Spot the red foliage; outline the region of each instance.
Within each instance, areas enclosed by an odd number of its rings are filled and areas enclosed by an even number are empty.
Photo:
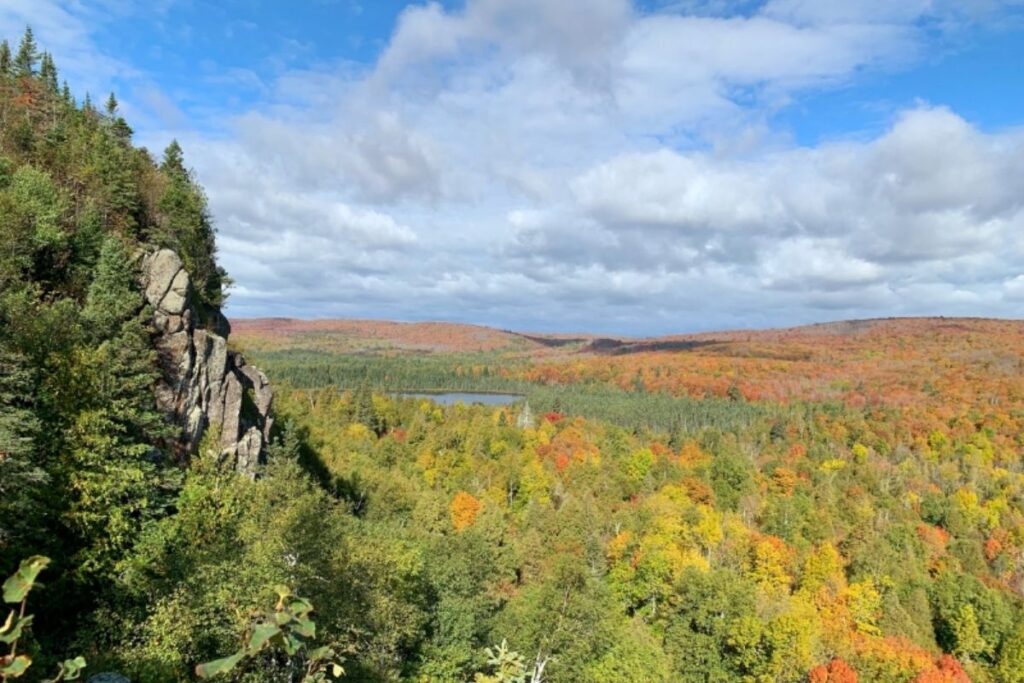
[[[913,683],[972,683],[971,680],[957,660],[949,654],[944,654],[936,661],[933,666],[920,673],[913,681]]]
[[[808,677],[809,683],[858,683],[858,675],[845,661],[839,658],[835,658],[827,665],[819,665],[815,667],[809,672]]]

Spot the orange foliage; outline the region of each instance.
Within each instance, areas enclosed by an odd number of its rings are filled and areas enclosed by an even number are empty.
[[[699,445],[694,440],[690,440],[685,443],[680,451],[679,456],[680,463],[684,465],[693,466],[709,460],[709,456],[703,452]]]
[[[987,426],[997,429],[996,444],[1012,446],[1016,428],[1024,427],[1007,411],[1020,400],[1021,358],[1024,354],[1024,321],[972,319],[919,318],[843,322],[782,330],[712,333],[623,342],[607,340],[584,347],[590,355],[574,355],[570,363],[565,356],[535,354],[536,363],[517,374],[520,378],[546,384],[567,384],[595,380],[630,390],[639,379],[645,390],[699,398],[707,396],[726,397],[734,386],[746,400],[785,402],[796,400],[840,400],[853,407],[882,408],[898,410],[898,427],[911,437],[925,437],[935,431],[960,438],[974,432],[974,423],[966,417],[972,407],[983,407],[994,413]]]
[[[553,460],[556,468],[559,472],[564,471],[571,463],[582,463],[599,457],[599,448],[588,439],[579,421],[575,420],[570,424],[564,426],[558,433],[554,435],[549,443],[538,446],[535,451],[539,457]]]
[[[808,677],[810,683],[858,683],[858,675],[846,662],[839,658],[835,658],[827,665],[819,665],[810,671]]]
[[[1009,534],[1006,529],[998,528],[992,534],[986,541],[984,545],[984,553],[987,560],[992,561],[996,559],[1003,551],[1009,541]]]
[[[929,669],[919,674],[913,681],[913,683],[971,683],[971,680],[956,659],[950,655],[947,654],[940,657],[938,661]]]
[[[481,502],[476,498],[470,494],[464,491],[459,491],[453,499],[450,505],[450,512],[453,525],[457,531],[461,531],[473,525],[482,507]]]

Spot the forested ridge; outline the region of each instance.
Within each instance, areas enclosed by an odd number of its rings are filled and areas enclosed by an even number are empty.
[[[137,147],[112,95],[103,107],[76,99],[28,32],[16,47],[0,44],[0,578],[6,578],[0,638],[0,680],[36,680],[113,670],[139,682],[188,681],[203,676],[235,681],[668,682],[1024,682],[1024,378],[1020,325],[1009,321],[901,323],[837,337],[807,331],[623,349],[616,355],[582,343],[535,351],[525,336],[508,351],[488,333],[461,328],[453,337],[481,345],[475,350],[399,349],[377,340],[324,346],[322,336],[266,345],[253,334],[240,342],[277,385],[275,432],[266,463],[250,478],[225,465],[207,443],[189,460],[165,448],[170,428],[152,395],[160,372],[153,321],[139,284],[138,254],[162,247],[181,255],[201,310],[212,315],[224,301],[225,273],[216,266],[214,232],[203,193],[173,142],[159,160]],[[523,393],[532,407],[440,406],[393,394],[412,389],[502,390]]]
[[[522,610],[535,610],[515,623],[514,634],[531,633],[524,651],[561,652],[546,672],[556,680],[775,681],[1020,681],[1021,597],[1021,449],[1024,444],[1024,326],[1018,321],[933,319],[858,322],[760,333],[730,333],[630,343],[628,353],[589,352],[586,346],[476,351],[438,331],[438,350],[425,354],[393,341],[340,339],[292,325],[285,336],[255,329],[239,340],[279,380],[297,387],[281,393],[279,408],[307,431],[304,439],[326,465],[325,475],[367,521],[383,514],[404,528],[406,517],[393,509],[406,495],[413,516],[424,491],[433,491],[438,509],[447,502],[451,525],[501,536],[496,547],[524,554],[510,569],[514,577],[493,597],[497,623]],[[538,418],[533,428],[517,428],[518,408],[449,407],[379,396],[368,410],[365,386],[390,394],[410,389],[508,391],[525,395]],[[588,618],[555,599],[570,567],[576,571],[578,600],[606,601]],[[563,628],[572,631],[560,647],[550,641]],[[555,603],[569,611],[547,616],[544,606]]]

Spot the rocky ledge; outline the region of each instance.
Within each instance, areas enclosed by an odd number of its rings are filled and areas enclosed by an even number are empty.
[[[189,276],[177,254],[166,248],[141,256],[140,271],[145,298],[153,310],[153,322],[157,333],[155,343],[160,359],[162,377],[156,389],[157,404],[179,431],[168,446],[183,461],[197,452],[205,436],[211,437],[206,442],[224,458],[232,461],[237,470],[251,475],[264,460],[272,423],[270,412],[272,392],[266,376],[237,353],[227,350],[230,324],[218,309],[208,313],[197,305]]]

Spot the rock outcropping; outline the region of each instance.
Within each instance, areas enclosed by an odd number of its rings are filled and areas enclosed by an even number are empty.
[[[140,270],[145,299],[152,306],[154,327],[157,331],[156,346],[160,357],[162,376],[156,390],[158,406],[179,431],[170,445],[177,458],[185,459],[196,453],[203,438],[208,435],[216,440],[211,444],[240,471],[251,474],[264,459],[272,425],[270,414],[272,392],[266,376],[237,353],[227,350],[230,324],[218,309],[208,313],[196,304],[189,275],[175,251],[162,249],[142,256]]]

